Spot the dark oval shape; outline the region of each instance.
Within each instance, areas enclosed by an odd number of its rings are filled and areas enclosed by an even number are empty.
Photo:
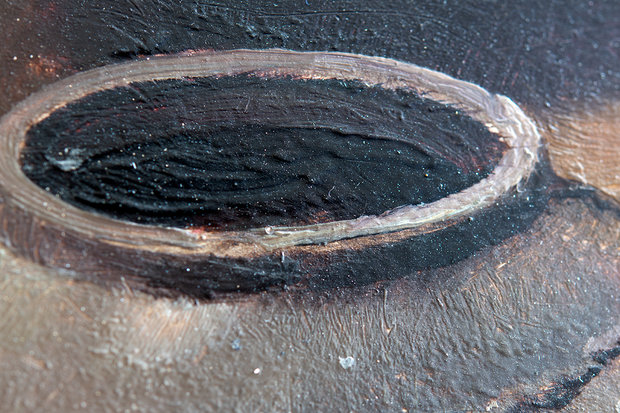
[[[545,201],[544,191],[537,191],[540,137],[533,122],[509,99],[429,69],[389,59],[333,52],[298,52],[274,49],[195,53],[159,57],[103,67],[71,76],[29,97],[0,120],[0,200],[0,237],[15,251],[45,265],[65,269],[98,282],[127,285],[157,294],[184,294],[204,298],[233,291],[254,291],[285,283],[318,288],[365,284],[409,274],[417,269],[446,265],[502,240],[532,220]],[[306,178],[342,181],[345,169],[348,174],[367,174],[368,192],[356,192],[355,184],[345,185],[340,198],[332,197],[326,186],[299,186]],[[161,177],[166,160],[178,162],[166,185],[157,187],[153,177]],[[421,172],[432,181],[438,170],[448,179],[424,186],[418,178]],[[289,181],[305,190],[290,190],[278,199],[277,190]],[[46,192],[25,175],[55,183]],[[145,226],[127,220],[127,214],[150,220]],[[326,175],[325,164],[349,165]],[[224,200],[234,214],[224,215],[217,205]],[[55,189],[59,195],[74,199],[79,208],[48,192]],[[204,97],[206,89],[220,90],[227,81],[230,89]],[[322,164],[306,160],[323,156],[328,160]],[[257,202],[250,193],[268,195]],[[119,175],[100,189],[113,172]],[[279,225],[257,226],[265,222],[284,222]],[[415,186],[402,188],[404,178]],[[194,185],[188,194],[180,185]],[[73,172],[85,167],[85,177]],[[66,184],[73,179],[80,191]],[[204,181],[205,171],[216,179]],[[115,219],[113,213],[123,213],[123,219]]]
[[[356,218],[365,215],[377,215],[399,206],[429,203],[460,191],[483,179],[494,169],[507,146],[487,128],[459,110],[403,90],[390,90],[356,81],[316,80],[241,75],[224,77],[163,80],[138,83],[94,93],[57,110],[28,131],[21,157],[23,171],[32,181],[76,207],[118,219],[155,225],[240,230],[265,226],[300,225]]]

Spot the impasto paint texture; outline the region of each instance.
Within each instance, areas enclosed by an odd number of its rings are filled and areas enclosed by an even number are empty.
[[[0,403],[2,411],[282,411],[286,412],[539,411],[616,411],[620,405],[620,243],[618,104],[620,100],[620,3],[614,0],[486,1],[283,0],[278,2],[234,0],[6,0],[0,3],[0,117],[0,241]]]

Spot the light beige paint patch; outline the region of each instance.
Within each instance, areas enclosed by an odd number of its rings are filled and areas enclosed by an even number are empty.
[[[620,101],[591,103],[579,108],[563,111],[555,111],[545,114],[542,122],[546,125],[541,130],[548,145],[548,149],[553,169],[559,176],[593,186],[620,201]]]

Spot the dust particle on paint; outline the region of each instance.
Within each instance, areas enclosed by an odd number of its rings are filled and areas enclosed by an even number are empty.
[[[234,339],[231,344],[231,348],[235,351],[239,351],[241,348],[241,343],[240,339],[236,338],[238,339]]]
[[[339,357],[339,362],[342,368],[347,369],[348,369],[352,368],[355,364],[355,358],[349,356],[347,357]]]

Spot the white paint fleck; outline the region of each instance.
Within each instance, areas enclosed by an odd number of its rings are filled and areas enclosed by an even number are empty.
[[[80,156],[83,151],[77,148],[74,148],[70,150],[65,149],[65,153],[66,157],[59,159],[46,156],[49,161],[61,170],[66,172],[75,170],[81,166],[84,161]]]
[[[352,368],[355,364],[356,361],[354,357],[349,356],[347,357],[339,357],[339,362],[342,368],[347,369],[348,369]]]

